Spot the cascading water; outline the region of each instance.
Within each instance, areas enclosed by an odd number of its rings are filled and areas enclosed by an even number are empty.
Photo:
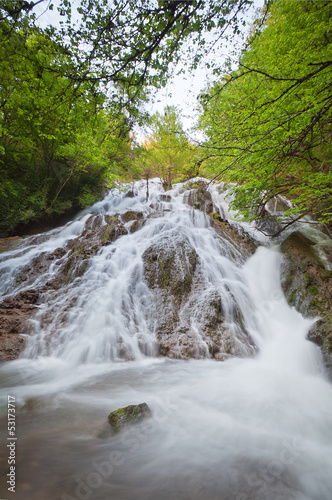
[[[50,500],[88,499],[97,500],[211,499],[226,500],[330,500],[332,493],[332,391],[330,382],[326,379],[319,349],[305,338],[314,320],[305,319],[287,304],[280,286],[281,254],[275,249],[260,247],[247,261],[236,244],[225,236],[217,236],[205,214],[183,203],[185,194],[180,184],[164,196],[159,180],[150,181],[150,199],[145,200],[145,183],[136,183],[134,198],[114,191],[77,220],[60,229],[29,239],[18,249],[0,255],[1,285],[6,297],[38,287],[43,291],[30,325],[31,332],[23,355],[17,360],[1,364],[1,396],[6,406],[8,393],[15,396],[18,406],[17,499]],[[151,248],[181,254],[175,264],[186,298],[185,305],[175,302],[177,316],[174,335],[178,341],[171,353],[190,353],[191,361],[158,357],[158,336],[160,332],[160,317],[166,312],[159,309],[165,290],[161,276],[152,276],[159,289],[150,286],[145,264],[154,258]],[[124,214],[129,211],[142,212],[142,223],[138,229],[116,238],[90,255],[83,272],[66,279],[61,287],[46,287],[66,265],[70,253],[70,243],[84,237],[87,226],[98,220],[102,228],[120,220],[129,232],[136,221],[125,221]],[[107,414],[116,408],[145,401],[154,412],[151,419],[116,436],[102,438]],[[217,356],[205,330],[210,297],[221,307],[223,340],[219,342]],[[26,270],[52,252],[53,257],[38,276]],[[2,469],[7,470],[6,447],[1,445]],[[224,202],[212,188],[213,203],[220,208]],[[187,275],[190,270],[198,277],[187,290]],[[7,484],[3,481],[0,494],[7,499]],[[6,415],[0,423],[6,430]],[[25,281],[17,279],[24,271]],[[189,348],[181,351],[186,341]]]

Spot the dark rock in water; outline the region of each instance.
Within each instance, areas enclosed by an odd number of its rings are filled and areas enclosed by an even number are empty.
[[[172,199],[170,195],[165,194],[161,194],[159,198],[160,198],[160,201],[167,202],[171,202],[171,198]]]
[[[200,180],[195,183],[190,183],[188,186],[189,192],[184,194],[184,201],[189,205],[198,210],[200,210],[208,214],[214,211],[211,194],[207,189],[208,184],[204,181]]]
[[[121,431],[125,427],[139,423],[146,418],[151,416],[152,412],[146,403],[135,405],[130,405],[126,407],[118,409],[110,413],[108,419],[111,426],[114,432],[117,433]]]
[[[130,221],[142,219],[143,218],[143,214],[142,212],[132,211],[127,211],[127,212],[121,215],[121,218],[124,223],[126,223]]]
[[[299,232],[295,232],[288,236],[281,246],[281,251],[285,254],[286,258],[282,270],[282,286],[286,297],[290,305],[295,306],[297,310],[307,317],[318,317],[320,318],[311,329],[307,337],[317,344],[322,347],[324,356],[331,375],[332,375],[332,313],[331,309],[332,293],[332,272],[325,268],[320,258],[316,253],[314,246],[316,244],[307,237]]]
[[[125,197],[130,198],[136,197],[135,196],[135,194],[133,190],[129,190],[125,195]]]

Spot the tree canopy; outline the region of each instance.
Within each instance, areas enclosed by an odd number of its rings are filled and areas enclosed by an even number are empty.
[[[197,149],[191,144],[186,136],[181,123],[179,115],[175,107],[169,106],[164,109],[164,114],[157,112],[151,117],[149,125],[150,125],[151,134],[147,137],[143,145],[138,151],[137,162],[139,163],[141,170],[145,176],[156,176],[161,178],[166,189],[170,188],[173,182],[182,180],[194,176],[197,172]]]
[[[332,103],[331,81],[332,61],[332,4],[328,2],[274,1],[262,28],[256,29],[254,25],[248,41],[248,45],[241,56],[236,70],[225,72],[223,78],[215,83],[201,96],[202,114],[200,123],[209,138],[204,147],[208,171],[219,178],[236,183],[234,207],[247,219],[255,219],[262,213],[266,202],[279,194],[289,197],[294,205],[288,212],[294,220],[308,213],[313,214],[320,222],[332,223],[331,203],[332,199],[331,143]]]
[[[61,213],[73,207],[85,206],[98,198],[111,179],[131,177],[133,170],[130,131],[135,120],[139,119],[138,107],[147,98],[149,85],[156,87],[165,85],[170,65],[179,60],[185,40],[190,36],[192,41],[190,48],[192,66],[196,65],[206,50],[203,32],[216,30],[220,38],[231,25],[233,33],[239,31],[239,15],[251,2],[247,0],[110,0],[77,0],[73,3],[69,0],[2,0],[0,7],[0,142],[1,194],[0,209],[3,216],[0,227],[0,232],[14,231],[18,224]],[[44,28],[38,26],[37,10],[57,12],[60,21]]]
[[[180,175],[190,175],[196,154],[182,130],[175,109],[167,109],[163,115],[156,114],[151,121],[153,131],[145,147],[133,153],[130,135],[134,122],[140,119],[140,103],[148,99],[150,88],[164,86],[172,66],[182,57],[189,60],[192,69],[212,50],[218,48],[227,34],[233,35],[241,32],[242,13],[252,4],[252,0],[74,0],[4,0],[0,7],[0,147],[2,232],[12,231],[18,224],[92,203],[113,179],[130,179],[139,169],[159,172],[168,187]],[[204,145],[201,161],[205,160],[205,172],[236,184],[234,208],[249,220],[262,214],[265,203],[279,193],[293,200],[292,219],[311,213],[322,222],[331,222],[331,71],[332,65],[331,42],[331,2],[276,1],[266,3],[255,23],[237,65],[230,64],[223,73],[216,58],[212,64],[218,80],[201,96],[202,114],[199,123],[209,139]],[[37,8],[57,12],[61,21],[45,28],[38,27]]]
[[[21,223],[25,223],[47,216],[60,214],[74,207],[85,206],[95,201],[112,178],[125,170],[130,148],[129,130],[126,117],[122,114],[113,113],[105,108],[105,96],[91,87],[88,82],[74,83],[61,73],[61,68],[66,66],[70,56],[63,46],[50,38],[46,33],[35,27],[27,30],[17,30],[8,37],[0,28],[0,58],[2,62],[0,77],[0,162],[1,176],[0,193],[1,231],[11,230]]]

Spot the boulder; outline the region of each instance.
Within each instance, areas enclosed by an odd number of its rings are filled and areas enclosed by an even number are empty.
[[[321,347],[329,370],[332,375],[332,313],[331,309],[332,295],[332,272],[326,269],[320,257],[316,252],[315,247],[316,243],[306,236],[298,232],[294,232],[284,240],[281,246],[281,250],[285,256],[285,260],[282,270],[282,286],[286,297],[290,305],[293,306],[306,317],[318,317],[320,318],[311,329],[307,337]]]
[[[188,191],[184,192],[184,202],[194,208],[202,211],[208,214],[214,211],[213,206],[212,198],[210,192],[207,190],[208,184],[207,182],[200,180],[199,181],[190,183],[187,187]]]
[[[168,236],[164,236],[148,248],[143,255],[144,269],[145,276],[150,288],[158,288],[166,291],[173,301],[179,303],[183,301],[184,297],[188,295],[191,289],[193,278],[198,261],[198,256],[195,250],[191,245],[187,237],[181,235],[178,231],[174,230]]]
[[[152,413],[149,407],[146,403],[142,403],[137,405],[130,405],[126,407],[118,409],[110,413],[108,420],[114,433],[118,433],[119,432],[126,427],[142,422],[145,418],[150,417]]]
[[[241,315],[238,306],[233,298],[233,314],[239,325],[226,322],[223,310],[223,298],[217,290],[211,290],[211,285],[207,283],[201,268],[199,257],[187,237],[173,230],[167,237],[164,236],[146,250],[143,256],[145,278],[154,298],[153,308],[150,315],[151,327],[154,331],[159,345],[160,354],[172,358],[184,359],[213,357],[222,360],[230,356],[244,356],[251,355],[255,349],[253,341],[244,329],[240,321]]]

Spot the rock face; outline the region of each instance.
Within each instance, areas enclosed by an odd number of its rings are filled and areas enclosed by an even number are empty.
[[[251,240],[249,236],[244,234],[240,234],[230,225],[228,221],[223,219],[218,213],[210,213],[209,215],[211,219],[211,225],[220,236],[230,242],[236,245],[237,249],[239,249],[243,257],[247,258],[252,255],[255,251],[257,247],[255,243]]]
[[[148,248],[143,256],[145,276],[149,284],[150,288],[158,288],[166,291],[171,294],[176,302],[182,301],[183,297],[189,293],[191,289],[193,276],[197,265],[198,256],[195,250],[190,244],[189,239],[174,231],[167,237],[163,237],[154,245]]]
[[[108,418],[109,424],[110,424],[114,433],[118,433],[123,429],[129,426],[137,424],[141,422],[146,418],[147,418],[153,415],[149,407],[146,403],[142,403],[137,405],[130,405],[126,407],[117,409],[109,414]]]
[[[173,358],[183,359],[213,357],[218,360],[223,360],[230,356],[244,356],[252,354],[255,348],[253,342],[247,333],[239,326],[232,322],[226,322],[223,307],[223,299],[218,290],[211,290],[206,284],[198,255],[186,236],[174,231],[166,237],[160,238],[158,242],[147,249],[143,255],[145,279],[154,294],[155,306],[154,327],[160,350],[160,354]],[[232,310],[232,316],[238,320],[241,315],[234,299],[232,305],[227,304]]]
[[[327,270],[316,251],[315,247],[315,243],[301,233],[296,232],[291,234],[281,245],[281,250],[285,254],[286,258],[282,274],[282,285],[288,302],[306,317],[314,317],[319,316],[320,318],[309,333],[308,338],[320,346],[321,346],[328,366],[331,374],[332,372],[332,312],[331,308],[332,294],[332,272]]]
[[[40,295],[32,290],[27,290],[29,291],[19,293],[16,296],[5,299],[0,305],[0,360],[3,361],[15,359],[19,356],[25,344],[24,339],[21,335],[27,333],[27,320],[36,312],[36,304]]]

